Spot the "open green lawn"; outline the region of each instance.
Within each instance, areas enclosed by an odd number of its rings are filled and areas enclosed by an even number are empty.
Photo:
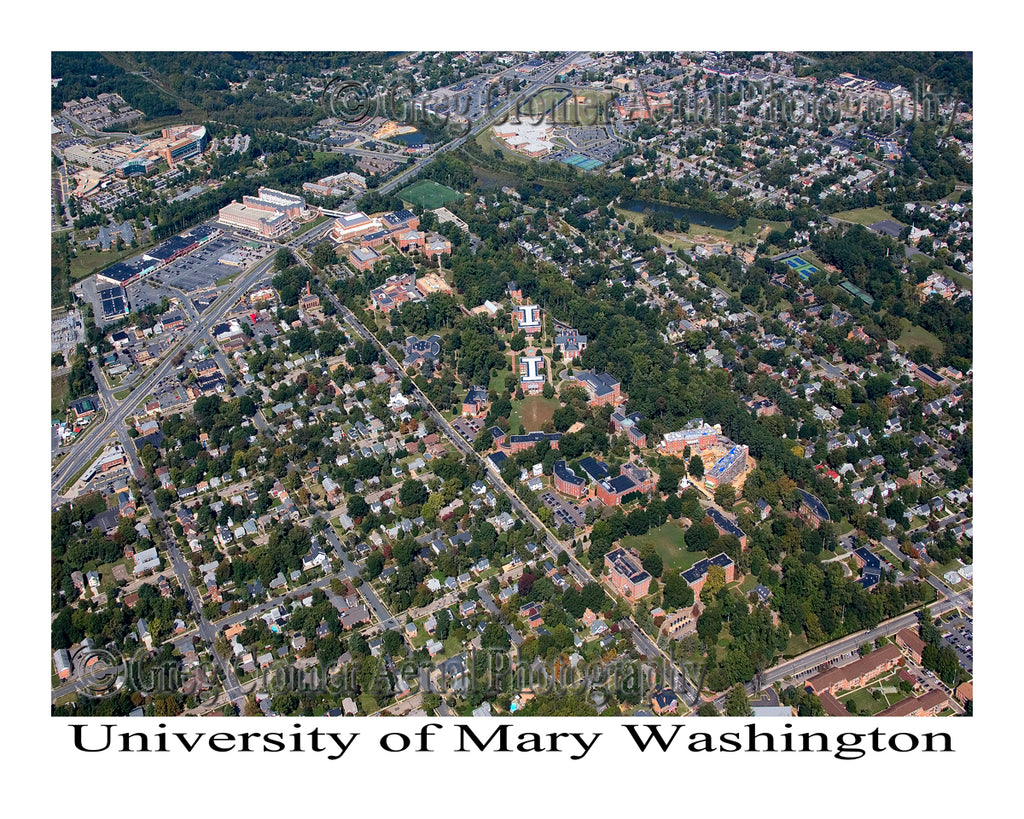
[[[923,328],[913,324],[905,318],[901,318],[903,329],[897,341],[898,345],[906,350],[911,350],[921,346],[928,348],[935,356],[941,356],[944,350],[944,345],[934,334]]]
[[[401,190],[398,195],[402,200],[411,204],[429,209],[434,209],[453,202],[457,202],[463,200],[463,194],[431,180],[420,180]]]
[[[853,701],[857,707],[858,713],[868,712],[872,715],[904,699],[908,695],[898,689],[898,680],[895,672],[873,681],[866,687],[840,694],[837,698],[845,707],[847,702]],[[881,689],[884,693],[877,699],[872,695],[872,691]]]
[[[833,218],[866,226],[880,221],[891,220],[901,224],[904,224],[893,217],[888,211],[880,206],[856,209],[832,214]]]
[[[728,231],[691,223],[691,230],[684,234],[677,232],[654,234],[661,241],[679,250],[687,249],[694,244],[693,237],[700,235],[709,235],[736,244],[742,244],[755,237],[775,229],[785,231],[789,226],[790,222],[765,220],[754,217],[748,219],[747,224]],[[640,225],[644,223],[643,215],[622,208],[612,207],[620,220],[626,219]]]
[[[512,415],[510,423],[512,429],[516,430],[521,422],[527,432],[540,430],[544,423],[551,421],[555,410],[562,406],[556,398],[547,399],[540,396],[529,396],[520,401],[512,401]]]
[[[68,384],[68,375],[64,374],[51,379],[51,419],[64,420],[64,414],[67,409],[69,395]]]
[[[687,550],[683,539],[685,530],[675,521],[671,521],[652,529],[647,534],[638,536],[628,536],[622,539],[621,544],[623,548],[639,550],[641,546],[650,543],[662,558],[666,570],[671,569],[678,571],[684,571],[692,567],[697,561],[706,556],[704,552],[693,552]]]
[[[80,247],[76,248],[76,255],[71,258],[70,265],[72,280],[78,281],[112,265],[117,262],[139,254],[153,245],[153,243],[148,243],[135,248],[127,246],[120,251],[113,250],[105,251],[86,249]]]

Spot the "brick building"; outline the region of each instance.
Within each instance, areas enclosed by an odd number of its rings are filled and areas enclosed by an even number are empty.
[[[635,553],[618,548],[605,555],[605,565],[609,572],[612,584],[616,591],[631,601],[639,600],[648,593],[651,579],[651,575],[644,570],[638,556]]]
[[[556,490],[562,493],[578,499],[584,497],[587,493],[587,482],[584,478],[577,476],[573,470],[568,467],[565,460],[556,460],[553,465],[552,479]]]
[[[826,691],[834,695],[838,692],[860,688],[904,662],[899,646],[888,644],[843,667],[830,668],[808,680],[805,686],[817,696]]]

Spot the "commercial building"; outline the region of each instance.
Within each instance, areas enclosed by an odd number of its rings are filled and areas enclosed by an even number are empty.
[[[371,290],[370,297],[370,305],[371,309],[387,312],[409,301],[423,301],[423,296],[416,286],[416,278],[414,274],[403,274],[389,277],[385,280],[384,284]],[[373,253],[378,259],[376,252],[368,248],[360,248],[352,253],[353,257],[359,252]],[[373,266],[371,261],[367,266]]]
[[[381,222],[370,218],[363,212],[343,214],[336,218],[330,234],[333,240],[338,243],[351,241],[364,235],[381,229]]]
[[[817,529],[822,521],[830,521],[830,517],[827,509],[821,500],[812,494],[802,489],[798,489],[801,500],[798,510],[798,516],[814,528]]]
[[[651,576],[643,567],[638,556],[635,552],[618,548],[605,555],[605,565],[608,571],[612,584],[616,591],[630,601],[636,601],[648,594]]]
[[[487,390],[481,386],[474,385],[470,387],[462,403],[462,414],[465,416],[474,416],[482,414],[487,408],[490,403]]]
[[[649,494],[653,491],[654,485],[653,475],[650,471],[629,460],[620,466],[620,474],[613,478],[606,478],[597,482],[595,486],[595,494],[606,506],[619,506],[625,498],[635,493]]]
[[[545,433],[540,431],[536,431],[522,435],[514,435],[508,436],[508,444],[511,454],[515,454],[521,451],[533,448],[542,440],[547,440],[552,449],[557,449],[559,441],[561,437],[561,433]]]
[[[733,535],[739,540],[742,548],[746,550],[747,544],[746,535],[735,522],[727,517],[715,507],[708,507],[706,516],[716,527],[721,534],[726,535],[726,534]]]
[[[186,125],[162,130],[161,137],[168,142],[159,152],[160,156],[172,167],[179,162],[202,154],[208,143],[207,132],[205,126]]]
[[[244,203],[233,202],[219,210],[218,217],[218,222],[230,227],[254,233],[265,238],[276,238],[286,233],[291,228],[291,223],[286,214],[259,208],[251,207]]]
[[[422,368],[427,376],[431,375],[441,351],[440,336],[435,334],[426,339],[420,339],[415,336],[408,336],[405,341],[403,367],[407,368],[412,367]]]
[[[658,448],[660,452],[667,454],[680,453],[687,447],[694,451],[703,451],[716,444],[720,433],[720,427],[708,425],[701,419],[693,419],[682,429],[664,434],[663,439]]]
[[[432,259],[436,256],[441,255],[450,255],[451,251],[451,242],[444,237],[438,234],[433,234],[428,238],[423,246],[423,251],[427,259]]]
[[[705,486],[713,490],[720,485],[731,482],[740,476],[746,467],[747,463],[748,447],[744,445],[736,445],[724,456],[718,460],[704,478]]]
[[[575,328],[564,327],[562,331],[555,336],[554,346],[562,352],[563,358],[566,362],[571,362],[578,358],[586,348],[588,340],[586,335],[579,334]]]
[[[123,317],[129,313],[129,306],[125,291],[122,287],[118,286],[112,288],[98,289],[98,294],[101,304],[101,311],[103,319],[108,321]]]
[[[610,420],[616,433],[625,433],[630,442],[634,445],[642,448],[646,447],[647,440],[645,433],[642,432],[637,425],[643,416],[639,413],[634,413],[627,415],[623,409],[617,409],[611,416]]]
[[[693,590],[696,599],[698,598],[706,580],[708,571],[711,566],[719,566],[724,570],[726,583],[732,582],[736,579],[735,574],[735,562],[723,552],[709,559],[705,558],[698,561],[688,570],[682,572],[682,577]]]
[[[306,203],[303,197],[286,193],[261,186],[258,190],[258,197],[243,196],[242,203],[252,208],[270,213],[282,213],[289,219],[296,219],[301,217],[306,209]]]
[[[568,467],[565,460],[556,460],[553,465],[552,477],[555,489],[562,493],[578,499],[587,494],[587,484],[586,480],[576,475],[574,471]]]
[[[417,229],[419,225],[419,218],[411,211],[407,209],[401,210],[384,214],[381,218],[383,229],[387,230],[390,234],[396,234]]]
[[[368,247],[359,247],[352,250],[349,254],[349,260],[358,271],[365,271],[371,269],[383,257],[372,248]],[[371,299],[371,306],[375,309],[382,309],[386,312],[394,305],[389,303],[386,299],[379,304],[374,304]],[[382,306],[387,303],[389,306]]]

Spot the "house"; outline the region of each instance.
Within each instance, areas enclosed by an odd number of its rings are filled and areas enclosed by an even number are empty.
[[[652,694],[652,708],[657,715],[670,714],[676,713],[678,708],[678,698],[674,691],[666,687]]]
[[[66,649],[61,649],[53,653],[53,660],[55,669],[59,679],[66,680],[70,677],[72,668],[70,654]]]

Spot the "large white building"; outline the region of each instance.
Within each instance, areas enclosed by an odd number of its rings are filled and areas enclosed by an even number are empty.
[[[287,232],[291,225],[289,218],[284,213],[255,208],[245,204],[234,202],[219,210],[218,221],[227,226],[255,233],[263,237],[272,238],[282,235]]]

